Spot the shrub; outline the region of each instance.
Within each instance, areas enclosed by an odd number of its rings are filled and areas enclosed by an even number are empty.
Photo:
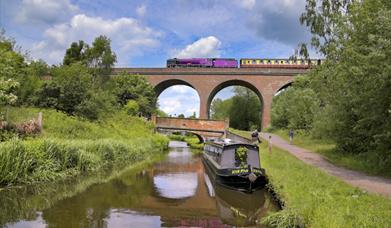
[[[138,103],[137,102],[133,100],[129,100],[125,106],[124,108],[125,108],[127,114],[132,116],[136,116],[139,112],[140,107]]]

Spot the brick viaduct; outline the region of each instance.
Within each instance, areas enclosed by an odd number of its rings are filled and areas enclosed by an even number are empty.
[[[200,104],[199,111],[201,119],[208,119],[211,102],[216,94],[225,87],[237,85],[247,87],[256,93],[262,103],[262,110],[259,111],[262,116],[262,128],[268,127],[270,123],[271,108],[273,96],[281,89],[291,84],[294,76],[305,73],[309,70],[297,68],[292,69],[286,68],[272,68],[116,68],[115,73],[123,71],[133,74],[145,75],[147,79],[154,87],[158,95],[170,86],[179,85],[186,85],[196,90],[200,99]]]

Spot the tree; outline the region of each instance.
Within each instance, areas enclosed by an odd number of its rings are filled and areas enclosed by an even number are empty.
[[[44,82],[41,78],[49,74],[49,66],[42,60],[37,61],[32,61],[24,68],[24,72],[19,78],[20,83],[20,87],[17,92],[18,98],[18,104],[31,105],[35,103],[36,99],[35,95],[39,89],[43,86]]]
[[[185,118],[185,115],[184,114],[180,114],[179,113],[178,118]]]
[[[191,118],[195,119],[196,117],[196,112],[192,112],[194,113],[187,118]]]
[[[101,35],[94,40],[91,47],[86,50],[86,54],[87,64],[93,71],[94,77],[99,77],[104,80],[107,80],[113,66],[116,61],[116,55],[111,49],[111,43],[110,39],[105,36]]]
[[[66,51],[63,61],[63,65],[70,65],[75,63],[79,63],[86,66],[90,69],[95,81],[100,83],[107,81],[110,75],[113,66],[116,61],[116,54],[112,51],[111,46],[111,42],[109,38],[102,35],[95,38],[90,48],[88,44],[81,40],[78,42],[73,42],[70,46]]]
[[[52,70],[52,74],[55,82],[61,89],[60,95],[58,99],[57,109],[61,110],[69,114],[74,114],[77,106],[81,104],[83,100],[87,99],[88,92],[92,87],[92,77],[88,70],[81,64],[73,64],[69,66],[56,67]]]
[[[344,41],[350,37],[352,25],[350,19],[352,7],[358,1],[350,0],[306,0],[305,10],[300,17],[300,23],[305,25],[309,28],[312,35],[311,40],[311,45],[318,51],[325,56],[327,56],[329,60],[338,61],[338,55],[335,54],[343,47]],[[307,58],[309,55],[307,45],[306,43],[299,44],[299,50],[295,53]]]
[[[145,77],[141,75],[131,75],[125,72],[121,72],[121,73],[113,78],[113,91],[117,98],[118,103],[123,106],[130,100],[134,100],[138,103],[140,110],[141,114],[145,116],[149,116],[155,112],[157,99],[153,87],[149,83]]]
[[[169,115],[162,110],[161,109],[157,109],[156,111],[156,115],[159,117],[169,117]]]
[[[235,128],[243,130],[252,130],[261,128],[261,103],[257,95],[251,90],[245,87],[238,86],[234,88],[235,95],[233,98],[232,105],[231,109],[229,113],[230,121],[230,125]]]
[[[8,38],[4,35],[4,31],[1,31],[0,34],[0,105],[16,104],[18,96],[20,97],[19,89],[21,88],[21,81],[23,86],[25,84],[24,79],[25,73],[24,71],[26,66],[24,56],[18,52],[14,40]]]
[[[15,41],[12,40],[6,37],[5,38],[4,32],[0,32],[0,77],[4,79],[5,80],[12,78],[12,79],[16,79],[20,78],[23,73],[23,69],[25,66],[24,58],[20,53],[15,50]]]
[[[214,119],[225,120],[223,119],[229,118],[229,113],[231,109],[232,105],[232,99],[229,99],[223,100],[219,98],[217,98],[213,100],[211,106],[211,118]]]
[[[214,100],[211,105],[211,117],[214,119],[222,119],[229,118],[231,127],[243,130],[251,130],[261,127],[261,103],[257,95],[251,90],[247,88],[238,86],[234,87],[234,91],[235,95],[231,98],[224,100],[218,98]]]
[[[18,82],[12,79],[9,79],[5,80],[4,78],[0,78],[0,106],[13,104],[16,102],[17,98],[18,97],[14,94],[16,89],[18,88],[19,84]]]
[[[307,0],[306,9],[299,20],[310,29],[312,34],[311,45],[326,58],[324,64],[310,71],[306,76],[297,78],[293,84],[292,97],[282,95],[273,105],[273,113],[279,115],[272,115],[272,123],[279,122],[275,117],[283,114],[288,116],[288,125],[294,123],[301,125],[302,115],[289,117],[289,109],[282,107],[277,103],[292,102],[299,105],[304,104],[306,109],[318,103],[317,111],[313,112],[312,123],[305,126],[311,129],[312,136],[333,139],[337,146],[337,151],[344,153],[360,154],[360,159],[364,159],[371,165],[376,166],[376,170],[382,170],[391,174],[391,133],[391,92],[390,88],[391,82],[391,2],[387,0],[366,0],[362,1],[350,0]],[[306,96],[307,103],[297,95]],[[301,86],[301,81],[306,81],[305,86]]]
[[[67,66],[63,66],[52,68],[52,80],[44,84],[42,88],[37,93],[38,98],[37,103],[39,106],[46,107],[51,107],[65,112],[71,115],[73,115],[76,109],[76,107],[82,103],[82,101],[86,99],[88,91],[92,88],[92,77],[88,71],[88,69],[81,64],[79,63]]]
[[[74,63],[81,63],[86,64],[87,60],[87,56],[86,53],[89,48],[88,44],[81,40],[78,41],[80,42],[72,42],[71,46],[67,49],[65,55],[63,59],[63,64],[66,65],[70,65]]]

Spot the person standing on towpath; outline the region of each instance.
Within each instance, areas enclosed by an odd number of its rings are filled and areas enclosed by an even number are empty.
[[[294,132],[292,128],[291,128],[289,132],[289,137],[291,146],[293,144],[293,140]]]

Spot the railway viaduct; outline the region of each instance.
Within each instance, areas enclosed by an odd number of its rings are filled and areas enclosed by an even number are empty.
[[[186,85],[194,89],[198,93],[200,100],[200,104],[199,111],[201,119],[209,119],[210,115],[210,107],[212,100],[217,93],[226,87],[235,85],[247,87],[256,93],[262,103],[262,110],[259,111],[262,116],[262,128],[268,127],[270,123],[271,108],[273,96],[280,90],[290,85],[296,75],[306,73],[309,69],[301,68],[280,68],[276,67],[268,68],[192,68],[116,68],[114,74],[123,71],[134,74],[144,75],[147,79],[154,87],[158,96],[166,89],[171,86],[178,85]]]

